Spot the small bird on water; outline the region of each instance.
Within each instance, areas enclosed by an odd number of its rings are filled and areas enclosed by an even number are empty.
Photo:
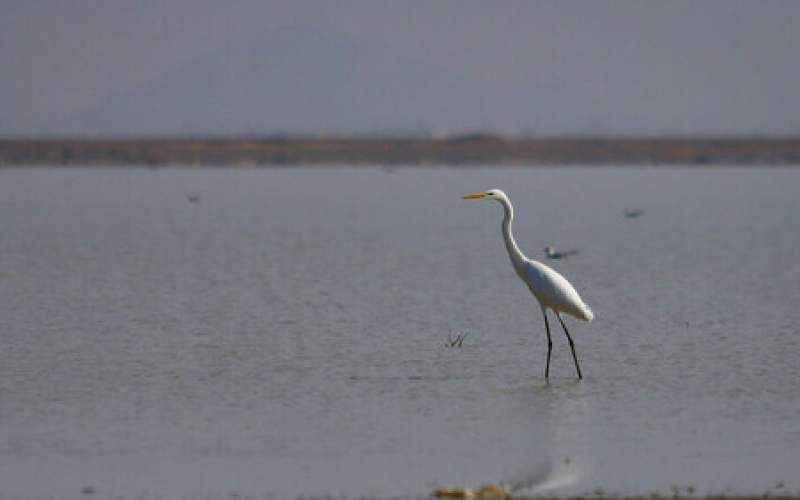
[[[555,247],[551,245],[549,245],[544,248],[545,253],[548,258],[557,260],[569,257],[569,256],[578,254],[580,252],[577,250],[557,251]]]
[[[624,211],[624,215],[629,218],[636,218],[640,216],[644,213],[644,210],[640,209],[628,209]]]
[[[543,313],[548,343],[545,377],[548,380],[552,343],[546,309],[552,310],[558,319],[568,339],[578,378],[582,380],[582,376],[573,340],[562,318],[562,313],[589,322],[594,316],[592,311],[583,301],[571,283],[553,269],[539,262],[527,258],[517,246],[512,233],[513,207],[507,195],[500,189],[491,190],[465,195],[464,199],[473,200],[477,199],[498,201],[504,209],[504,217],[502,223],[502,234],[513,268],[537,300]]]

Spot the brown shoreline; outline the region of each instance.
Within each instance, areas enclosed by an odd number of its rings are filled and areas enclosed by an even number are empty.
[[[734,494],[728,495],[664,495],[654,494],[647,496],[596,496],[592,495],[571,497],[539,496],[511,496],[515,500],[524,500],[528,499],[533,500],[766,500],[800,500],[800,496],[793,494],[772,493],[768,492],[761,495],[738,495]]]
[[[246,165],[349,164],[406,164],[410,165],[495,164],[533,165],[538,164],[681,164],[685,165],[718,164],[800,165],[800,137],[773,138],[508,138],[487,134],[471,134],[444,139],[316,138],[291,137],[241,138],[43,139],[0,139],[0,167],[19,165],[157,165],[171,164],[231,166]]]
[[[734,495],[703,495],[691,496],[678,495],[664,496],[656,494],[648,496],[592,496],[594,495],[572,497],[542,496],[524,496],[496,497],[497,498],[507,498],[515,500],[800,500],[800,496],[794,495],[774,494],[766,493],[762,495],[744,495],[740,496]],[[470,497],[473,498],[481,498],[479,497]]]

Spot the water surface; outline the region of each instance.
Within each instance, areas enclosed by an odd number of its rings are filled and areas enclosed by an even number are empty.
[[[796,457],[800,440],[800,218],[800,171],[791,169],[471,168],[325,168],[250,170],[180,169],[0,170],[0,498],[90,498],[89,491],[102,498],[223,498],[233,493],[258,498],[289,498],[301,495],[421,496],[440,486],[475,486],[490,482],[522,485],[521,494],[570,494],[725,493],[800,492]],[[576,257],[550,263],[572,281],[597,317],[589,324],[568,319],[586,379],[577,383],[566,340],[556,327],[550,384],[543,379],[546,344],[540,310],[510,267],[500,235],[501,208],[494,203],[460,200],[462,194],[494,187],[506,189],[516,206],[516,240],[531,258],[542,258],[545,244],[581,251]],[[462,348],[445,348],[448,335],[470,332]],[[646,210],[635,220],[622,215],[630,207]]]

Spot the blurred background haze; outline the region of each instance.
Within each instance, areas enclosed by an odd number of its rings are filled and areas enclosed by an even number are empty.
[[[629,1],[489,2],[452,0],[435,2],[215,1],[124,2],[95,0],[76,2],[4,2],[0,25],[0,65],[2,70],[0,137],[311,134],[316,135],[447,135],[476,130],[525,135],[794,135],[800,132],[800,117],[795,102],[800,83],[800,67],[796,60],[800,39],[800,3],[787,1],[691,1],[649,2]]]

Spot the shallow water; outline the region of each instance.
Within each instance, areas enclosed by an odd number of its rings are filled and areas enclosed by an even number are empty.
[[[796,458],[800,439],[800,217],[800,169],[473,168],[324,168],[229,170],[161,169],[0,170],[0,498],[105,498],[222,498],[234,494],[276,499],[302,495],[423,496],[439,486],[474,487],[491,481],[517,485],[519,494],[631,494],[800,492]],[[586,379],[577,383],[567,344],[555,320],[551,383],[543,380],[546,343],[540,311],[509,265],[500,236],[501,208],[494,203],[460,200],[462,194],[493,187],[505,188],[516,206],[516,240],[530,257],[542,259],[545,244],[581,250],[577,256],[549,263],[571,280],[597,316],[590,325],[567,318]],[[470,332],[462,348],[445,348],[447,337]],[[622,215],[629,207],[646,210],[635,220]]]

